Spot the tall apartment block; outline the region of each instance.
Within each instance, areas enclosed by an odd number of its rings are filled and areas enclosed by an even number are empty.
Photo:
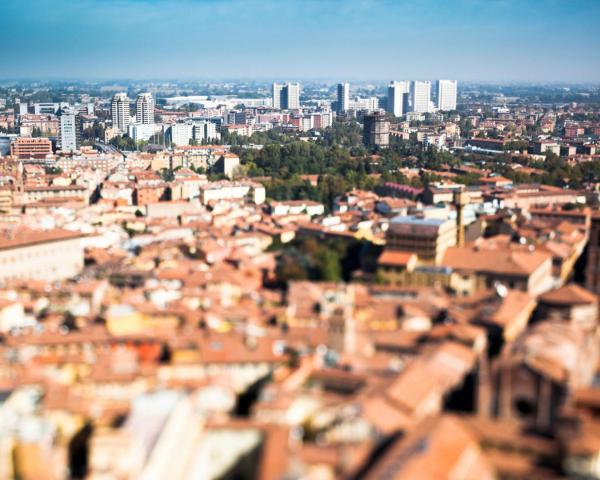
[[[61,149],[66,152],[73,152],[78,150],[80,143],[80,135],[81,135],[79,119],[77,113],[74,109],[65,109],[60,111],[59,132],[59,145]]]
[[[129,99],[125,93],[118,93],[113,96],[111,104],[111,112],[113,129],[119,133],[126,133],[130,122],[130,108]]]
[[[300,108],[300,92],[301,88],[299,83],[289,83],[283,84],[273,83],[272,91],[273,99],[273,108],[286,110],[289,109],[296,109]]]
[[[338,84],[337,89],[337,113],[341,114],[349,110],[350,96],[350,87],[348,82]]]
[[[141,93],[137,96],[136,103],[136,123],[143,125],[149,125],[154,124],[154,100],[151,93],[145,92],[147,93]]]
[[[445,111],[455,110],[457,102],[457,80],[438,80],[436,83],[436,106],[438,110]]]
[[[273,83],[272,88],[272,105],[274,109],[281,109],[281,92],[284,85],[276,83]]]
[[[406,81],[391,81],[388,87],[387,106],[387,111],[397,117],[399,117],[405,114],[405,107],[407,102],[407,98],[410,88],[410,82]]]
[[[410,108],[411,112],[426,113],[430,111],[431,83],[430,81],[414,81],[411,83],[409,96]]]
[[[363,142],[366,146],[371,147],[375,146],[380,147],[389,147],[389,138],[390,124],[384,113],[379,111],[364,116]]]

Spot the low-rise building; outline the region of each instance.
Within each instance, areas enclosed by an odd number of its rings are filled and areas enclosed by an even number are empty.
[[[52,154],[52,143],[49,138],[39,137],[34,138],[26,137],[18,137],[11,142],[11,155],[20,158],[45,158],[47,155]]]
[[[25,279],[52,281],[69,278],[74,276],[81,272],[84,261],[82,237],[81,233],[57,229],[44,231],[27,230],[6,231],[0,238],[0,281],[4,282],[12,280]]]
[[[437,263],[441,260],[447,248],[456,245],[456,223],[450,220],[422,218],[415,216],[397,216],[390,221],[386,236],[387,247],[393,250],[416,253],[420,261]]]

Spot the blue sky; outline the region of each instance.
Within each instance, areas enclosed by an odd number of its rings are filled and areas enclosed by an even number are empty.
[[[0,78],[183,79],[203,78],[354,79],[453,78],[477,81],[600,81],[600,28],[600,0],[0,0]]]

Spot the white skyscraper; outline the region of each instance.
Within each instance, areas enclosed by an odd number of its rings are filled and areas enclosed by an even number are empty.
[[[127,132],[128,126],[130,122],[130,110],[129,99],[125,93],[116,93],[113,97],[111,105],[112,125],[116,132],[123,133]]]
[[[405,94],[408,94],[410,87],[410,83],[407,81],[391,81],[388,87],[387,111],[397,117],[404,115],[404,104]]]
[[[136,103],[136,123],[146,125],[154,124],[154,100],[151,93],[145,92],[147,93],[140,93],[137,98]]]
[[[66,109],[60,112],[59,137],[60,148],[64,151],[68,151],[72,152],[77,150],[79,145],[79,136],[80,138],[78,121],[76,112],[72,109]]]
[[[430,112],[431,81],[414,81],[411,83],[410,94],[410,110],[414,112],[423,113]]]
[[[436,82],[437,102],[436,106],[438,110],[445,111],[455,110],[457,102],[457,80],[439,80]]]
[[[338,84],[337,89],[337,113],[340,114],[345,112],[349,109],[350,97],[350,88],[349,83],[345,82],[347,83],[342,83]]]
[[[291,83],[281,84],[273,83],[273,107],[279,109],[296,109],[300,108],[300,83]]]
[[[300,83],[289,83],[282,89],[282,97],[281,101],[283,109],[296,109],[300,108]]]
[[[276,83],[273,83],[272,90],[272,98],[273,108],[278,109],[282,108],[281,107],[281,93],[284,86],[284,85]]]

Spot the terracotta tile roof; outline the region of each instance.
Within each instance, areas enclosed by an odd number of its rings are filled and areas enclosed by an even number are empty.
[[[505,297],[502,300],[499,307],[494,314],[490,316],[489,320],[498,325],[502,326],[506,326],[515,321],[518,316],[524,312],[531,311],[535,306],[535,301],[528,293],[516,290],[509,290]]]
[[[426,401],[433,395],[442,396],[446,391],[462,381],[464,377],[473,366],[477,355],[469,348],[456,342],[448,341],[432,349],[429,353],[414,360],[406,368],[386,390],[386,395],[391,399],[406,413],[411,415]]]
[[[580,286],[575,284],[570,284],[548,292],[539,297],[539,301],[546,304],[563,306],[592,304],[596,305],[598,302],[598,298],[596,295]]]
[[[522,250],[513,250],[509,248],[491,250],[487,249],[480,249],[476,247],[450,247],[446,252],[441,263],[443,266],[447,266],[457,270],[465,270],[508,275],[529,276],[538,270],[547,261],[551,258],[550,254],[536,250],[532,251]]]
[[[10,232],[4,232],[0,237],[0,250],[15,248],[45,243],[61,241],[83,237],[82,233],[62,229],[44,230],[16,229]]]
[[[386,249],[381,255],[378,260],[378,265],[403,266],[408,265],[416,256],[414,253],[410,252],[401,251]]]
[[[509,365],[521,364],[558,383],[566,383],[572,380],[575,387],[582,386],[591,379],[589,378],[590,372],[584,372],[581,367],[595,355],[595,345],[588,341],[588,337],[586,333],[576,326],[559,321],[544,321],[536,324],[525,332],[511,344],[507,344],[507,349],[503,353],[502,364]]]
[[[495,472],[479,447],[476,437],[464,423],[458,417],[447,415],[426,419],[403,438],[387,449],[373,468],[369,470],[363,478],[370,480],[382,479],[399,480],[409,479],[436,480],[445,478],[488,479],[495,478]]]

